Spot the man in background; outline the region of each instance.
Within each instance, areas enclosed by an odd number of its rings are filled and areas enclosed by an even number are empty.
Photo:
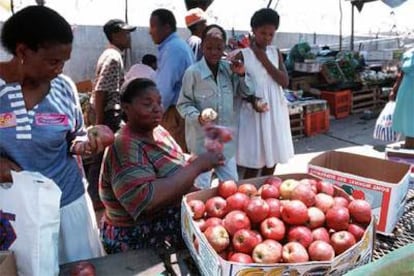
[[[201,41],[202,34],[207,25],[206,15],[202,9],[198,8],[193,8],[186,13],[185,20],[187,28],[191,31],[191,36],[186,40],[192,50],[194,54],[197,61],[201,59],[203,55],[201,45],[202,39]]]
[[[96,70],[96,77],[94,83],[91,100],[92,105],[94,108],[96,118],[94,124],[103,124],[108,126],[114,133],[120,128],[121,120],[120,89],[124,81],[124,74],[123,51],[131,47],[131,38],[130,33],[137,28],[127,24],[123,21],[118,19],[111,19],[104,25],[103,30],[109,42],[109,44],[100,56],[97,63]],[[100,203],[98,191],[98,186],[99,176],[103,153],[93,156],[90,166],[86,170],[86,174],[89,184],[88,191],[94,203],[96,209]]]
[[[152,12],[150,19],[150,34],[154,43],[158,45],[158,68],[156,72],[156,83],[162,97],[162,104],[164,109],[164,113],[161,125],[168,130],[173,137],[185,153],[186,151],[184,119],[179,114],[176,108],[176,105],[182,84],[182,78],[186,69],[195,61],[193,52],[189,46],[177,33],[176,20],[172,12],[166,9],[157,9]]]
[[[151,54],[147,54],[142,57],[141,63],[138,63],[132,66],[125,76],[125,82],[129,82],[131,80],[138,78],[147,78],[153,80],[154,82],[156,81],[155,76],[156,76],[157,64],[157,57]]]

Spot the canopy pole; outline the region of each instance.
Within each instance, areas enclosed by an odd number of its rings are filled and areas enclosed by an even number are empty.
[[[351,29],[350,46],[350,51],[353,51],[354,49],[354,5],[352,1],[351,3]]]

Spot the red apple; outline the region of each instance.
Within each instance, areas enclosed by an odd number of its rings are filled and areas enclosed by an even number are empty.
[[[288,232],[288,241],[291,242],[295,241],[300,243],[301,244],[306,248],[311,244],[313,240],[312,233],[310,229],[304,226],[295,226],[291,228],[290,228]]]
[[[243,263],[247,264],[252,263],[254,262],[250,255],[249,255],[242,253],[237,252],[237,253],[232,254],[230,258],[228,260],[232,262]]]
[[[269,184],[265,184],[260,187],[258,192],[263,199],[274,198],[279,198],[279,189],[275,186]]]
[[[328,195],[333,196],[335,192],[333,184],[329,182],[322,180],[320,181],[318,181],[317,184],[318,193],[324,193]]]
[[[308,207],[313,206],[315,202],[315,194],[312,189],[310,185],[303,184],[299,184],[292,190],[291,195],[290,199],[294,200],[299,200],[303,202]]]
[[[359,241],[363,236],[365,232],[365,230],[362,226],[355,224],[349,224],[348,231],[349,232],[355,237],[356,241]]]
[[[223,225],[227,231],[231,236],[233,236],[235,232],[241,229],[250,229],[251,226],[250,221],[248,217],[245,212],[237,210],[235,210],[230,212],[224,217],[223,221]]]
[[[279,219],[275,217],[269,217],[261,222],[260,227],[260,231],[262,235],[265,239],[272,239],[278,241],[282,240],[284,238],[286,229],[284,223]]]
[[[347,199],[341,196],[338,196],[334,197],[334,208],[335,206],[339,207],[343,207],[348,208],[349,202]]]
[[[188,201],[188,204],[192,212],[192,216],[194,220],[199,219],[203,217],[204,215],[205,209],[205,205],[203,201],[195,199]]]
[[[108,126],[104,125],[92,125],[94,126],[89,126],[87,129],[87,133],[88,137],[94,136],[94,139],[99,138],[103,146],[105,147],[109,146],[113,144],[115,139],[114,134],[110,128]]]
[[[268,217],[275,217],[279,218],[280,216],[280,211],[281,205],[279,200],[274,198],[269,198],[265,200],[266,202],[269,206],[269,212]]]
[[[358,199],[350,202],[348,208],[351,216],[354,221],[360,223],[364,224],[368,224],[371,221],[372,211],[370,204],[366,201],[364,200]]]
[[[335,250],[335,254],[338,255],[342,253],[355,244],[356,242],[355,238],[350,232],[346,231],[340,231],[332,234],[331,239],[331,244]]]
[[[223,226],[219,225],[214,226],[208,227],[204,233],[208,241],[215,251],[219,253],[225,250],[230,243],[230,238],[226,230]]]
[[[238,192],[243,193],[250,197],[257,195],[257,189],[253,184],[247,183],[243,183],[245,184],[241,184],[238,188]]]
[[[247,215],[252,223],[259,223],[265,219],[268,216],[269,212],[269,207],[265,200],[264,200],[259,197],[253,197],[247,205],[245,209],[245,211]]]
[[[236,193],[238,189],[236,182],[233,180],[226,180],[224,181],[220,181],[218,187],[218,195],[224,198],[227,198],[232,195]]]
[[[244,210],[248,203],[249,203],[250,199],[246,194],[238,192],[236,192],[236,193],[230,196],[226,199],[227,203],[227,207],[229,211],[236,210]]]
[[[250,230],[255,234],[256,240],[257,238],[257,243],[261,243],[263,240],[263,239],[260,233],[256,230]]]
[[[291,199],[291,196],[292,192],[294,189],[299,183],[299,181],[292,179],[285,179],[281,184],[279,188],[280,196],[284,199]]]
[[[308,215],[308,211],[306,205],[302,202],[298,200],[292,200],[288,202],[287,202],[281,210],[281,214],[283,221],[289,224],[294,225],[298,225],[305,224],[308,220],[309,219]]]
[[[233,237],[232,242],[233,247],[236,252],[240,252],[248,254],[251,254],[255,246],[260,243],[256,235],[256,233],[248,229],[241,229],[236,232],[235,233]]]
[[[206,201],[205,206],[205,210],[208,217],[216,217],[220,218],[224,217],[227,212],[227,203],[225,199],[221,197],[217,196],[210,198]]]
[[[289,263],[298,263],[305,262],[309,261],[309,257],[306,248],[301,244],[297,242],[289,242],[283,246],[282,253],[282,255],[284,262]]]
[[[309,256],[311,261],[328,261],[332,260],[335,256],[335,252],[332,246],[328,243],[324,241],[318,240],[311,243],[308,249]]]
[[[195,223],[202,232],[208,227],[206,227],[206,223],[205,219],[202,218],[194,221]]]
[[[317,193],[315,197],[315,207],[317,207],[325,213],[331,208],[332,208],[334,204],[334,200],[333,197],[327,194],[323,193]]]
[[[283,181],[282,180],[282,179],[276,176],[272,175],[265,179],[263,184],[269,184],[274,186],[279,189],[280,186]]]
[[[282,245],[276,241],[272,240],[266,240],[258,244],[254,249],[252,255],[252,257],[255,263],[269,264],[273,263],[277,263],[281,260],[282,254]]]
[[[329,233],[327,229],[323,227],[318,227],[320,228],[313,229],[312,232],[312,236],[314,241],[316,240],[320,240],[324,241],[328,243],[330,242],[330,237]]]
[[[336,230],[334,231],[347,230],[349,225],[350,215],[348,209],[344,207],[334,207],[330,209],[329,209],[326,214],[326,221],[327,227]]]
[[[308,213],[309,219],[308,226],[312,229],[317,228],[324,225],[325,221],[325,215],[319,208],[315,207],[312,207],[308,208]]]
[[[73,266],[70,271],[70,276],[94,276],[96,275],[96,271],[95,266],[91,263],[87,261],[80,261]]]
[[[313,192],[316,194],[318,193],[317,186],[318,180],[309,178],[305,178],[298,181],[302,184],[304,184],[310,186]]]
[[[206,220],[204,224],[202,229],[201,227],[200,230],[204,232],[208,227],[218,225],[223,225],[223,223],[222,219],[215,217],[211,217],[207,219]]]

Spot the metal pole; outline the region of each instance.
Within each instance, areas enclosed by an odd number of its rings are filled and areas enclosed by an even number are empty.
[[[342,10],[342,5],[341,1],[343,0],[339,0],[339,7],[340,13],[339,26],[340,30],[339,28],[339,51],[342,51],[342,22],[343,13]]]
[[[353,51],[354,49],[354,5],[352,1],[351,3],[351,29],[350,46],[350,50]]]

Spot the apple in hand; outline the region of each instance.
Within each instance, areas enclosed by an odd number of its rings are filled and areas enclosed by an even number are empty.
[[[254,249],[252,255],[252,257],[255,263],[260,263],[264,264],[277,263],[281,260],[282,254],[282,245],[276,241],[272,240],[266,240],[258,244]]]
[[[291,228],[290,228],[288,232],[288,241],[291,242],[295,241],[300,243],[301,244],[306,248],[311,244],[313,240],[312,233],[310,229],[304,226],[295,226]]]
[[[315,207],[312,207],[308,208],[308,213],[309,219],[308,226],[312,229],[320,227],[324,225],[325,221],[325,215],[319,208]]]
[[[312,189],[310,185],[302,184],[298,184],[293,190],[291,193],[291,197],[289,197],[293,200],[299,200],[303,202],[308,207],[313,206],[315,202],[315,194]]]
[[[224,217],[227,212],[227,203],[225,199],[221,197],[217,196],[210,198],[206,201],[205,206],[205,210],[208,217],[216,217],[220,218]]]
[[[247,264],[252,263],[254,262],[251,256],[247,254],[238,252],[236,252],[229,257],[228,261],[240,263],[244,263]]]
[[[349,232],[355,237],[356,241],[359,241],[363,236],[365,232],[365,229],[361,226],[357,224],[349,224],[348,231]]]
[[[275,186],[268,184],[264,184],[259,188],[258,192],[263,199],[274,198],[279,198],[279,189]]]
[[[70,271],[70,276],[94,276],[96,275],[96,271],[95,267],[92,263],[85,261],[80,261],[73,266]]]
[[[305,247],[301,244],[297,242],[288,242],[288,243],[284,245],[282,251],[282,255],[284,262],[289,263],[298,263],[305,262],[309,261],[309,256]]]
[[[282,240],[284,238],[286,229],[284,223],[279,219],[275,217],[269,217],[262,221],[260,225],[260,231],[262,235],[265,239],[272,239],[278,241]]]
[[[327,194],[323,193],[317,193],[315,197],[315,207],[319,208],[321,210],[325,213],[331,208],[332,208],[334,204],[334,200],[333,197]]]
[[[108,126],[104,125],[92,125],[94,126],[89,126],[87,129],[88,137],[93,137],[94,139],[99,138],[103,146],[105,147],[109,146],[113,144],[115,139],[114,134],[110,128]]]
[[[299,183],[299,181],[292,179],[285,179],[281,184],[279,188],[280,196],[284,199],[291,199],[291,196],[292,192]]]
[[[268,217],[273,217],[280,218],[281,215],[280,212],[281,205],[279,200],[274,198],[269,198],[265,200],[266,202],[269,206],[269,212]]]
[[[223,221],[223,225],[227,231],[231,236],[236,232],[241,229],[250,229],[251,226],[250,221],[247,215],[243,211],[235,210],[230,212],[224,217]]]
[[[250,197],[245,194],[240,192],[236,192],[236,193],[230,196],[226,199],[227,203],[227,206],[228,210],[244,210],[247,205],[250,201]]]
[[[269,207],[265,200],[259,197],[253,197],[247,205],[245,209],[245,211],[247,215],[252,223],[259,223],[264,220],[268,216],[269,212]]]
[[[309,256],[311,261],[328,261],[332,260],[335,256],[335,252],[332,246],[328,243],[324,241],[318,240],[311,243],[308,249]]]
[[[348,206],[349,211],[351,216],[354,221],[360,223],[364,224],[368,224],[371,220],[372,212],[371,206],[367,201],[359,199],[350,202]]]
[[[328,243],[330,242],[330,237],[329,233],[327,229],[323,227],[318,227],[320,228],[313,229],[312,232],[312,237],[314,241],[316,240],[320,240],[324,241]]]
[[[188,204],[191,210],[193,215],[191,216],[196,220],[202,218],[204,215],[205,209],[205,205],[203,201],[195,199],[188,201]]]
[[[230,239],[229,235],[224,227],[220,225],[215,225],[217,226],[212,226],[207,228],[204,233],[208,241],[213,248],[217,253],[219,253],[223,251],[227,248],[230,243]]]
[[[226,199],[227,198],[232,195],[236,193],[238,189],[236,182],[233,180],[226,180],[224,181],[220,181],[218,187],[218,195]]]
[[[256,233],[251,230],[247,229],[241,229],[236,232],[235,232],[233,236],[232,243],[233,247],[236,252],[240,252],[248,254],[251,254],[256,245],[260,243],[261,242],[257,237]]]
[[[252,197],[256,195],[257,195],[258,192],[256,187],[252,184],[248,183],[243,183],[245,184],[241,184],[238,188],[238,192],[244,193],[245,194],[251,198]]]
[[[346,231],[340,231],[332,234],[331,239],[331,244],[335,250],[335,254],[338,255],[342,253],[355,244],[356,242],[355,238],[350,232]]]
[[[326,214],[326,223],[328,227],[337,231],[343,230],[347,230],[349,225],[350,215],[348,209],[344,207],[336,207],[329,209]]]
[[[298,225],[305,224],[308,220],[309,219],[308,214],[308,210],[305,204],[302,202],[298,200],[291,200],[285,204],[281,210],[281,214],[283,221],[289,224],[294,225]]]

